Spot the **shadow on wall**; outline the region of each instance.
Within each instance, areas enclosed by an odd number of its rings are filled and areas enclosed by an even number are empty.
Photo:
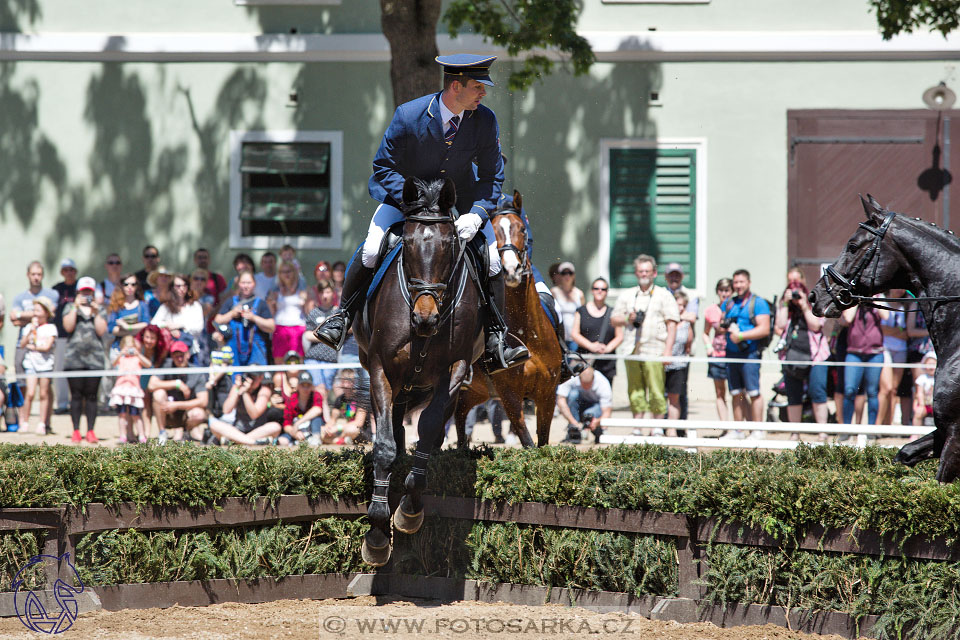
[[[67,187],[68,177],[54,147],[42,139],[41,168],[27,167],[24,172],[37,182],[48,176],[58,188],[57,233],[46,238],[43,260],[54,265],[85,237],[93,236],[98,255],[77,256],[81,272],[100,273],[103,257],[114,249],[126,257],[129,270],[139,268],[137,261],[141,247],[149,243],[159,245],[163,263],[176,270],[191,267],[192,250],[202,243],[213,253],[215,266],[230,261],[223,256],[228,246],[227,218],[229,181],[226,139],[231,128],[263,128],[262,115],[267,83],[255,68],[239,68],[226,79],[218,94],[212,111],[201,121],[195,113],[188,89],[165,80],[171,69],[156,66],[107,63],[88,83],[83,118],[95,136],[88,162],[90,183]],[[199,151],[193,182],[196,202],[185,205],[198,210],[200,223],[178,223],[178,205],[173,196],[176,184],[190,178],[192,149],[178,127],[176,143],[164,143],[163,120],[149,115],[159,105],[175,105],[178,99],[184,113],[189,112]],[[36,209],[35,201],[32,208],[15,208],[27,227]],[[36,194],[36,185],[11,184],[18,195]],[[0,98],[0,121],[11,116],[6,101]],[[156,80],[145,80],[137,71],[148,68]],[[10,179],[0,177],[0,194]],[[27,127],[3,126],[4,133]],[[5,154],[10,146],[3,144]]]
[[[0,32],[9,33],[18,33],[22,32],[21,21],[25,21],[31,25],[37,21],[42,15],[42,10],[38,0],[0,0]]]
[[[620,62],[595,64],[590,75],[578,77],[562,72],[554,74],[525,94],[515,95],[513,148],[504,152],[516,162],[513,172],[514,184],[504,184],[509,193],[515,188],[521,191],[536,241],[534,254],[538,267],[545,273],[551,263],[572,259],[579,267],[597,259],[600,217],[610,213],[601,209],[601,139],[657,139],[656,123],[650,117],[649,96],[661,88],[661,65],[654,63]],[[632,261],[639,250],[657,256],[659,248],[650,211],[654,194],[649,192],[651,183],[637,180],[630,197],[645,213],[633,215],[629,228],[616,228],[611,224],[611,264]],[[501,122],[501,130],[509,124]]]

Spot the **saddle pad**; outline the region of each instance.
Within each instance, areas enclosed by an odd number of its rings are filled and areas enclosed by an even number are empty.
[[[390,249],[386,255],[381,261],[380,265],[372,280],[367,292],[367,299],[371,300],[379,287],[387,270],[399,254],[402,247],[402,240]]]
[[[558,318],[556,314],[556,310],[553,303],[553,298],[547,294],[540,292],[539,297],[540,302],[543,309],[550,322],[555,330],[558,328]]]

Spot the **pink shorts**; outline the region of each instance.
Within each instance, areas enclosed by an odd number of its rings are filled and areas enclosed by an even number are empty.
[[[302,344],[302,336],[305,330],[305,326],[286,326],[278,325],[272,337],[272,355],[275,360],[282,359],[288,351],[296,351],[302,359],[304,355]]]

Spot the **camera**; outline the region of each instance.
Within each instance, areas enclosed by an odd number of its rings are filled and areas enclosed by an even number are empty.
[[[645,317],[645,311],[637,310],[635,313],[635,319],[633,323],[634,328],[639,329],[642,325],[644,321]]]
[[[793,301],[798,301],[801,299],[802,295],[799,290],[793,290],[791,296]]]
[[[729,330],[730,326],[733,324],[735,319],[732,317],[723,317],[718,325],[725,330]]]

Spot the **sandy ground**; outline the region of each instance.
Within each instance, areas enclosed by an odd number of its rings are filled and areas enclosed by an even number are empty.
[[[688,386],[689,404],[689,420],[702,422],[696,426],[700,437],[718,437],[723,430],[714,427],[726,427],[718,422],[713,381],[706,377],[706,364],[694,363],[691,367]],[[69,415],[54,415],[52,421],[53,435],[37,436],[32,429],[38,420],[35,414],[31,420],[30,430],[22,428],[16,433],[0,433],[0,442],[64,444],[71,444],[72,425]],[[118,422],[117,417],[104,415],[97,419],[95,431],[100,439],[99,445],[92,445],[84,442],[76,446],[117,446]],[[613,389],[614,403],[613,418],[632,418],[627,401],[626,379],[621,366],[620,371],[614,381]],[[778,367],[771,365],[764,366],[761,376],[761,386],[766,402],[774,396],[770,389],[780,376]],[[480,421],[472,437],[474,443],[493,443],[494,438],[489,421]],[[559,443],[566,435],[566,420],[556,415],[551,423],[550,444]],[[906,442],[906,438],[881,438],[877,443],[900,446]],[[536,421],[534,416],[527,414],[526,421],[532,436],[536,439]],[[631,432],[630,427],[609,428],[608,433],[625,435]],[[416,431],[408,426],[407,433],[408,446],[417,440]],[[767,433],[767,439],[788,439],[789,433]],[[817,434],[801,434],[801,441],[817,442]],[[151,437],[156,438],[157,431],[155,423],[151,429]],[[85,419],[81,419],[81,431],[85,433],[86,427]],[[586,433],[585,442],[593,443],[593,437]],[[504,432],[509,431],[509,422],[504,420]],[[448,438],[455,441],[456,435],[452,430]],[[832,413],[834,408],[832,400],[828,404]]]
[[[57,637],[114,640],[138,640],[175,638],[208,640],[366,638],[388,638],[404,640],[426,637],[487,639],[517,637],[527,640],[642,638],[648,640],[840,640],[840,636],[797,633],[774,625],[737,627],[722,629],[709,623],[680,624],[668,621],[652,621],[636,614],[600,613],[585,609],[550,605],[536,607],[493,603],[460,602],[445,604],[434,601],[397,599],[368,596],[347,600],[284,600],[259,604],[226,603],[204,607],[181,607],[81,614],[70,629]],[[37,638],[37,633],[24,627],[18,619],[0,619],[0,639],[26,639]]]

